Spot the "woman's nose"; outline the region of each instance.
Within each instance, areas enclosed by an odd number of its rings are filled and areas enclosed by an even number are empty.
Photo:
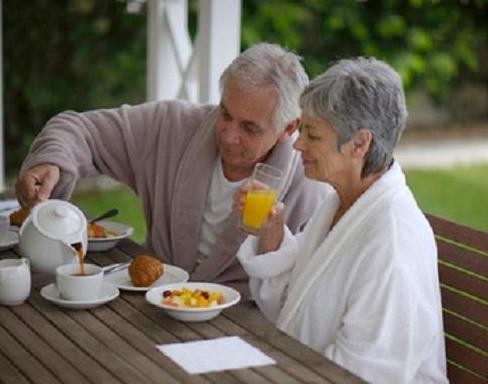
[[[303,141],[300,134],[293,144],[293,148],[298,151],[303,151],[303,145],[302,147]]]

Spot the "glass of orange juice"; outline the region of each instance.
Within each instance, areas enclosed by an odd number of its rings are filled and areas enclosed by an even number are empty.
[[[252,234],[258,234],[262,224],[267,218],[271,210],[277,199],[283,175],[281,170],[267,164],[259,163],[255,166],[251,180],[252,180],[253,189],[248,190],[246,194],[241,221],[241,228],[245,231]]]

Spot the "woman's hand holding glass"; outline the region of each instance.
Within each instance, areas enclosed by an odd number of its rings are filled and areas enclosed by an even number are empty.
[[[240,226],[241,230],[247,233],[258,236],[258,253],[261,254],[277,250],[282,242],[284,234],[284,204],[278,201],[272,206],[267,214],[259,223],[259,228],[250,230],[244,225]],[[245,209],[249,191],[258,195],[260,190],[263,194],[270,188],[256,180],[250,180],[241,187],[234,195],[233,207],[233,211],[237,213],[241,216],[241,223],[244,222]]]

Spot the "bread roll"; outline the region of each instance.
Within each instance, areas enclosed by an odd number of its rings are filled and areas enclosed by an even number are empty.
[[[154,257],[146,255],[139,255],[134,257],[130,264],[128,268],[128,272],[131,280],[135,287],[146,287],[150,285],[156,281],[163,273],[163,265],[160,260],[159,260]]]

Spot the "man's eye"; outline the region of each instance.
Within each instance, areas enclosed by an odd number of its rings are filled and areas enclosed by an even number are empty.
[[[228,121],[232,120],[232,118],[230,114],[226,111],[225,110],[221,110],[221,114],[224,120]]]
[[[259,133],[259,128],[257,127],[253,124],[243,124],[243,127],[245,131],[251,134],[255,134]]]

